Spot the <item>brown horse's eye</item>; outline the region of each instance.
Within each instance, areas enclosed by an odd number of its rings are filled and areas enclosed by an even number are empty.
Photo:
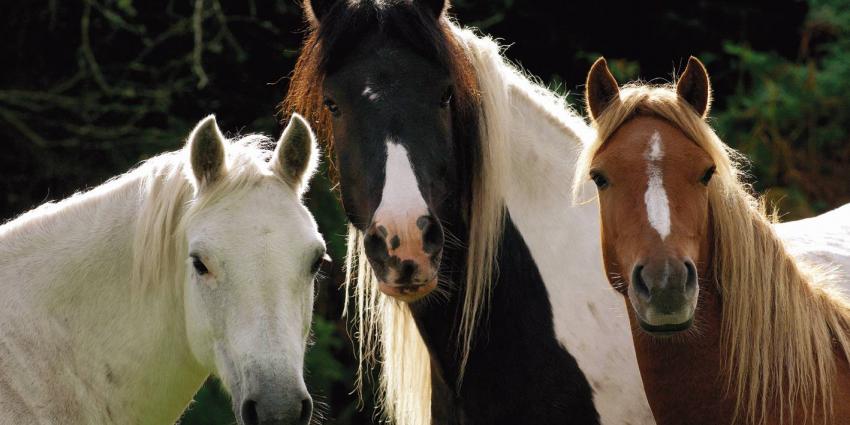
[[[335,116],[339,115],[339,108],[337,104],[332,100],[329,98],[325,98],[323,102],[325,108]]]
[[[707,169],[701,178],[700,181],[704,186],[707,186],[712,178],[716,171],[716,167],[715,166],[711,166],[711,167]]]
[[[590,175],[591,179],[593,180],[596,185],[598,189],[602,190],[608,187],[609,183],[606,177],[601,173],[596,171],[592,171]]]

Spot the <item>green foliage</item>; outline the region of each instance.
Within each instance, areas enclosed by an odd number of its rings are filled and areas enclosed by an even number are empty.
[[[220,382],[214,378],[210,378],[196,395],[193,402],[186,411],[178,423],[182,425],[230,425],[235,423],[235,419],[232,412],[229,395],[223,389]]]
[[[726,107],[714,113],[717,126],[725,140],[740,149],[751,159],[758,189],[767,191],[769,197],[780,203],[781,209],[796,217],[807,216],[848,200],[847,183],[850,179],[847,166],[850,161],[850,76],[850,7],[845,1],[825,0],[812,0],[809,14],[804,26],[799,58],[791,61],[772,52],[758,51],[737,42],[727,42],[724,51],[735,58],[734,67],[738,74],[738,84],[734,95],[722,100]]]
[[[308,385],[312,393],[322,395],[329,394],[335,382],[350,380],[350,375],[346,375],[347,369],[340,361],[333,356],[334,352],[344,347],[344,342],[337,333],[336,324],[318,315],[313,322],[313,343],[308,352],[305,363]]]

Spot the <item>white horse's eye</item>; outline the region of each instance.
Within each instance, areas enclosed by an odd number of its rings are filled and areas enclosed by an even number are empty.
[[[202,261],[199,256],[193,254],[191,257],[193,266],[198,274],[202,276],[209,273],[208,269]]]
[[[320,270],[321,266],[325,263],[330,263],[331,259],[329,255],[325,252],[317,257],[313,264],[311,268],[311,273],[315,275]]]

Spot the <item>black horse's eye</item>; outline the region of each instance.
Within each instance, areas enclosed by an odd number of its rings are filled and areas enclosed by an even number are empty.
[[[593,180],[596,185],[598,189],[605,189],[609,184],[607,178],[601,173],[593,170],[590,174],[591,179]]]
[[[450,105],[453,95],[453,87],[449,86],[446,90],[442,96],[440,103],[440,104],[442,108],[446,108]]]
[[[330,256],[325,252],[318,256],[311,267],[311,274],[316,275],[321,268],[323,264],[327,262],[329,263],[331,260]]]
[[[207,268],[198,255],[191,255],[192,264],[198,274],[202,276],[208,274],[209,272],[208,268]]]
[[[325,98],[323,102],[325,108],[335,116],[339,114],[339,108],[337,104],[332,100],[328,98]]]
[[[704,186],[707,186],[712,178],[716,171],[716,167],[715,166],[711,166],[711,167],[707,169],[701,178],[700,181]]]

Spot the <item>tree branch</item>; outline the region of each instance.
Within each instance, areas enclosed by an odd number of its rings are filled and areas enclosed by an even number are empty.
[[[198,79],[197,87],[200,89],[205,87],[208,83],[208,77],[203,68],[202,62],[203,46],[203,31],[202,27],[203,19],[203,12],[204,0],[195,0],[195,5],[193,17],[194,46],[192,68]]]

